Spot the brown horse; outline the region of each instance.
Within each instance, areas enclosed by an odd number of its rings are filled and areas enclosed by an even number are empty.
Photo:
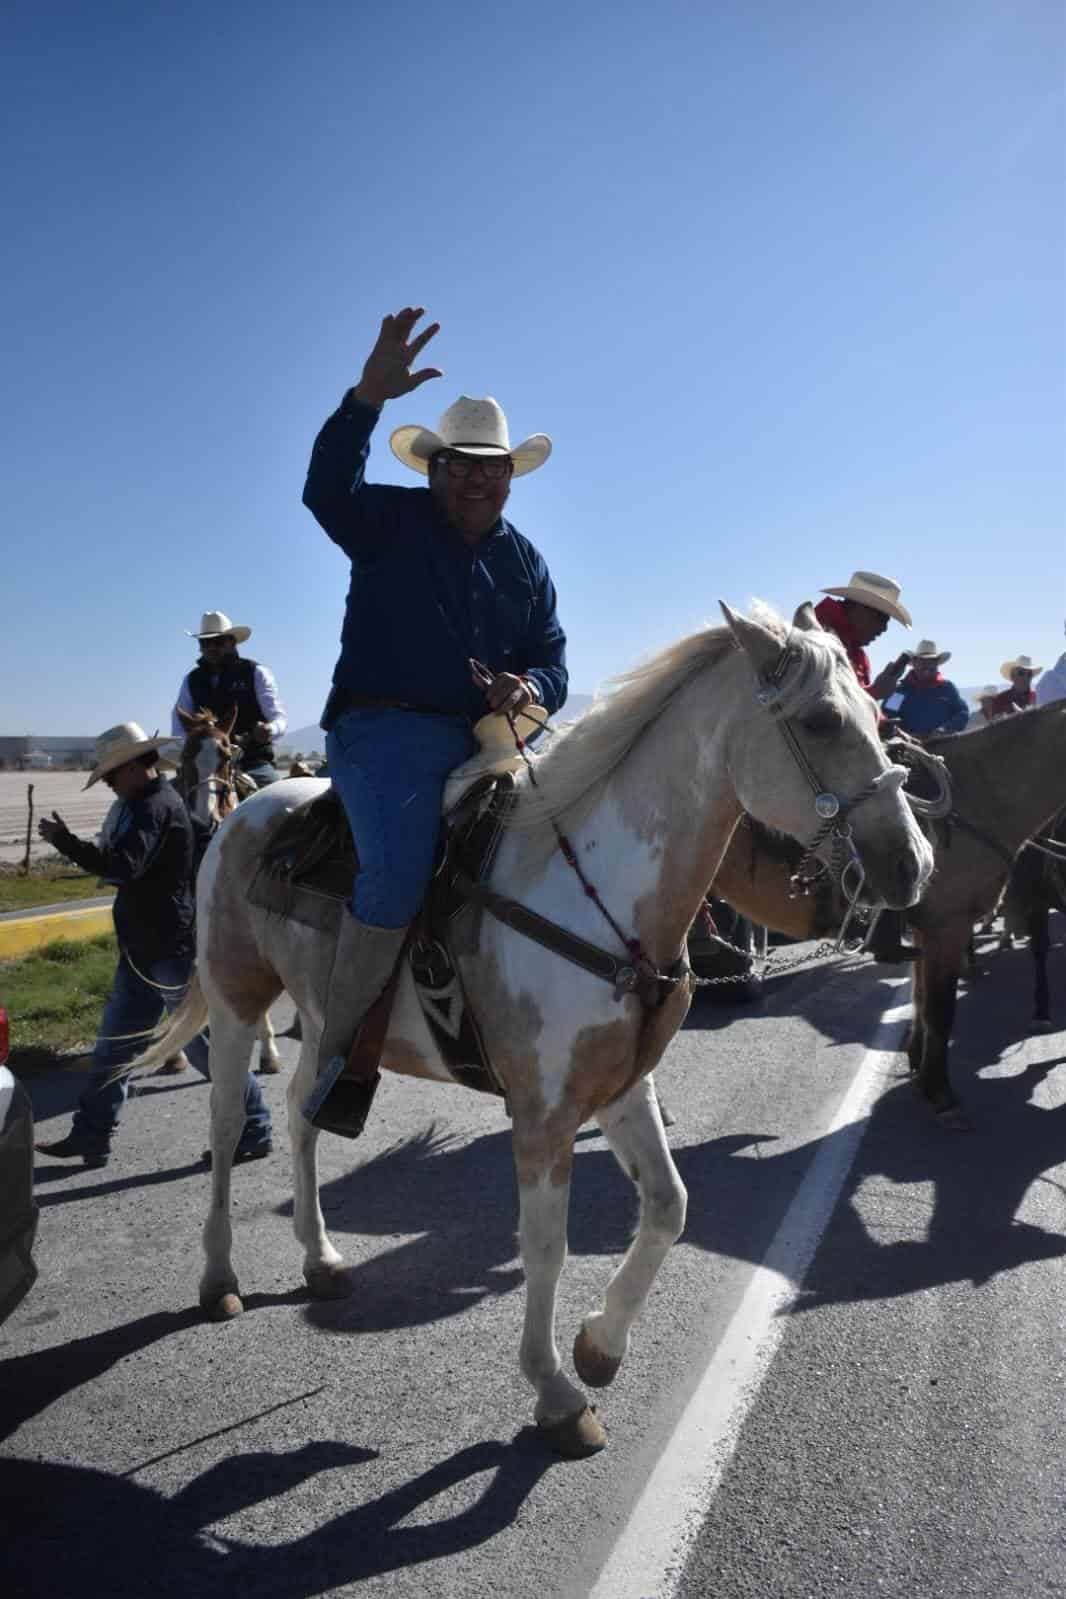
[[[1051,910],[1066,911],[1066,855],[1050,856],[1042,849],[1030,848],[1021,852],[1013,867],[1004,897],[1002,909],[1007,934],[1028,937],[1034,972],[1034,1029],[1044,1031],[1051,1030],[1050,995],[1047,966],[1050,943],[1049,914]],[[1066,810],[1062,810],[1038,843],[1066,849]]]
[[[1025,841],[1046,827],[1062,804],[1066,780],[1066,702],[1061,701],[963,733],[930,740],[927,748],[945,760],[952,780],[952,816],[926,825],[935,854],[935,873],[918,906],[907,914],[921,951],[914,978],[914,1017],[908,1047],[910,1068],[923,1101],[946,1122],[959,1121],[959,1103],[949,1082],[947,1052],[954,1019],[958,980],[973,927],[997,906],[1016,855]],[[839,927],[845,907],[839,892],[825,889],[815,898],[793,898],[790,879],[802,851],[792,842],[746,824],[737,829],[710,890],[759,923],[797,938],[812,938]]]

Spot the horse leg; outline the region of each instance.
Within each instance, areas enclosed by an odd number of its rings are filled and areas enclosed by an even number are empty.
[[[1034,1012],[1033,1025],[1035,1029],[1042,1031],[1050,1030],[1051,1026],[1048,974],[1048,955],[1050,944],[1048,910],[1045,906],[1031,911],[1028,918],[1028,929],[1031,953],[1034,965]]]
[[[301,1030],[301,1049],[297,1069],[287,1087],[288,1118],[292,1152],[294,1195],[294,1233],[304,1250],[303,1276],[313,1297],[325,1299],[345,1298],[351,1293],[351,1283],[342,1258],[327,1234],[319,1200],[317,1162],[318,1130],[303,1116],[301,1107],[312,1090],[316,1076],[320,1029],[306,1022]]]
[[[925,953],[927,942],[924,932],[916,931],[915,942],[922,951],[922,958],[914,963],[912,971],[912,1015],[906,1043],[909,1069],[912,1078],[916,1080],[921,1071],[925,1045],[925,1024],[924,1020],[925,992]]]
[[[548,1130],[541,1119],[523,1116],[517,1109],[512,1134],[520,1204],[519,1240],[526,1282],[526,1305],[519,1360],[523,1373],[536,1391],[535,1420],[557,1453],[574,1458],[593,1453],[607,1444],[606,1431],[587,1404],[584,1394],[564,1376],[554,1331],[558,1281],[567,1255],[566,1229],[576,1124],[564,1131]]]
[[[241,1020],[223,1002],[211,1004],[209,1055],[211,1079],[210,1105],[212,1162],[210,1206],[203,1233],[205,1261],[199,1292],[200,1305],[213,1320],[225,1320],[238,1315],[243,1309],[231,1258],[232,1232],[230,1217],[230,1194],[233,1157],[245,1123],[244,1089],[255,1037],[255,1025]]]
[[[945,1120],[954,1120],[960,1124],[959,1102],[950,1085],[948,1069],[948,1048],[955,1015],[958,979],[969,928],[943,929],[936,938],[926,938],[923,947],[921,986],[922,1051],[916,1086],[928,1107]]]
[[[268,1012],[264,1012],[259,1024],[258,1033],[260,1046],[259,1071],[263,1074],[279,1074],[282,1069],[281,1059],[276,1046],[274,1029]]]
[[[664,1258],[684,1228],[687,1196],[666,1142],[651,1078],[645,1078],[600,1113],[597,1119],[620,1165],[639,1191],[641,1204],[639,1228],[621,1265],[609,1281],[602,1308],[585,1317],[574,1345],[574,1362],[579,1376],[592,1387],[611,1384],[627,1351],[630,1330],[642,1308]]]

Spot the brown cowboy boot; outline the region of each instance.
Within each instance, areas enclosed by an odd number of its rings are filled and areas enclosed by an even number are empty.
[[[376,1071],[371,1078],[359,1079],[343,1076],[348,1058],[366,1014],[387,985],[406,937],[407,928],[389,929],[369,926],[347,913],[343,917],[327,989],[323,1030],[319,1046],[318,1073],[314,1088],[301,1109],[305,1118],[318,1128],[354,1139],[361,1134],[380,1075]]]

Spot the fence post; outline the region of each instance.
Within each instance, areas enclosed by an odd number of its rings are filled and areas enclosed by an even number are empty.
[[[30,783],[27,790],[28,808],[28,815],[25,853],[23,865],[23,872],[28,876],[30,869],[31,849],[33,818],[33,804],[34,784]]]

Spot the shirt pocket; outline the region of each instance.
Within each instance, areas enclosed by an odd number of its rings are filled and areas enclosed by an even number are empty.
[[[526,642],[530,633],[533,613],[533,596],[527,587],[515,585],[497,588],[494,605],[498,643],[502,654],[509,657],[520,651]]]

